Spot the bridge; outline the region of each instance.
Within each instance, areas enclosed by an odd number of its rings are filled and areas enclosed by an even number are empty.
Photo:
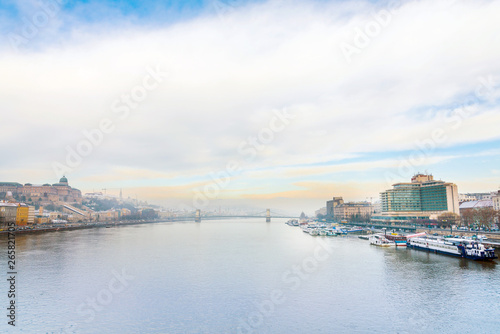
[[[271,209],[266,209],[266,211],[261,212],[253,214],[245,215],[203,215],[201,210],[197,209],[192,216],[173,217],[168,220],[182,220],[186,221],[193,220],[196,222],[201,222],[202,219],[205,220],[230,219],[235,218],[243,219],[244,218],[265,218],[266,222],[271,222],[271,218],[298,218],[295,216],[290,216],[282,214],[276,213],[273,215],[271,215]]]

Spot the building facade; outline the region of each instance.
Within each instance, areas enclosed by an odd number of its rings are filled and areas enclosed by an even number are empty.
[[[499,211],[500,211],[500,191],[498,191],[492,198],[493,206],[494,210]]]
[[[319,216],[317,215],[326,216],[327,212],[327,211],[326,207],[324,207],[320,209],[315,211],[315,216],[317,217]]]
[[[28,225],[29,217],[29,206],[25,204],[18,204],[17,209],[16,221],[16,225],[21,226],[26,226]]]
[[[333,199],[329,201],[326,202],[326,207],[327,211],[326,214],[328,219],[334,219],[334,208],[344,203],[343,198],[341,197],[333,197]]]
[[[469,194],[459,194],[459,202],[461,203],[471,201],[475,201],[477,200],[476,196]]]
[[[26,183],[24,186],[18,183],[12,182],[0,182],[0,193],[10,193],[15,197],[22,197],[21,201],[31,201],[42,205],[66,203],[81,204],[82,202],[82,198],[81,191],[69,186],[67,178],[63,176],[58,183],[52,184],[34,185],[30,183]]]
[[[9,203],[0,203],[0,229],[5,230],[9,227],[9,224],[16,223],[17,213],[17,204]]]
[[[350,202],[346,203],[343,203],[335,207],[334,208],[334,214],[335,220],[339,221],[343,220],[354,221],[369,221],[371,216],[374,211],[373,205],[367,202]]]
[[[435,219],[441,214],[445,212],[450,212],[460,215],[458,190],[455,184],[447,182],[435,180],[432,175],[418,174],[412,178],[411,183],[398,183],[393,185],[393,188],[385,191],[380,194],[381,206],[381,214],[375,215],[372,219],[373,222],[392,224],[410,223],[410,221],[422,219],[424,220]]]

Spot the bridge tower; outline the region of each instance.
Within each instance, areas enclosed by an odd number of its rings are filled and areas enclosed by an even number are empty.
[[[197,223],[201,222],[201,210],[199,209],[196,210],[195,218],[195,222],[199,222]]]
[[[266,212],[266,221],[267,223],[271,222],[271,216],[270,209],[267,209]]]

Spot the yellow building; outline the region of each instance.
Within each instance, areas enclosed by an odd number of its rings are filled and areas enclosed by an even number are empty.
[[[47,216],[40,216],[40,215],[35,217],[35,224],[45,224],[49,223],[49,217]]]
[[[24,204],[18,204],[17,210],[16,221],[16,225],[21,226],[26,226],[28,225],[29,217],[29,206],[28,206]]]
[[[121,211],[121,216],[127,216],[131,215],[131,210],[124,208],[122,208]]]

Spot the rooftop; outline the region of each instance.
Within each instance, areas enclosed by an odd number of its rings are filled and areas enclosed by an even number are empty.
[[[479,201],[472,201],[464,202],[461,204],[459,208],[462,209],[480,208],[485,207],[493,207],[493,201],[491,200],[481,200]]]

